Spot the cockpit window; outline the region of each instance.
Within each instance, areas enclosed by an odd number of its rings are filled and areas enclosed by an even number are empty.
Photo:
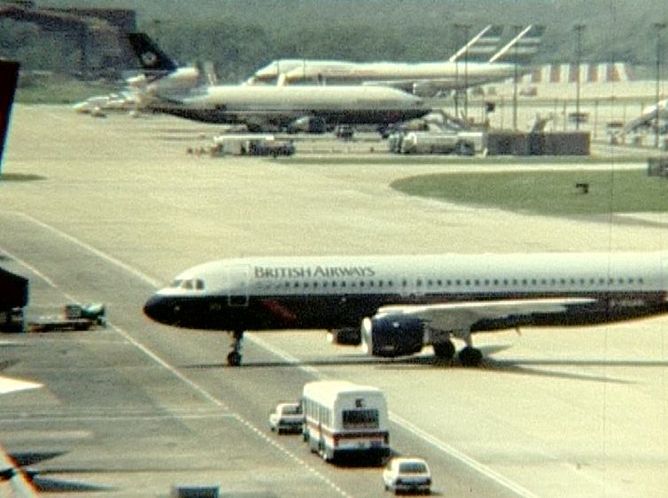
[[[205,290],[205,282],[201,279],[175,279],[170,285],[171,288],[179,288],[189,290]]]

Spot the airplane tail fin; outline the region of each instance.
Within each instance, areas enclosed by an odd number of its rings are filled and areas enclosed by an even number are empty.
[[[158,77],[173,72],[178,68],[178,64],[162,50],[158,46],[146,33],[128,33],[128,39],[130,44],[144,71],[147,76]]]
[[[499,25],[488,25],[449,58],[448,62],[454,62],[462,58],[465,53],[468,60],[487,60],[496,52],[500,43],[503,26]]]
[[[488,62],[496,62],[502,58],[507,62],[515,62],[521,64],[529,64],[538,51],[545,30],[545,26],[539,25],[529,25],[514,36],[509,42],[490,58]]]
[[[0,60],[0,174],[2,171],[2,162],[5,145],[8,132],[10,115],[13,103],[18,80],[19,66],[19,62]]]

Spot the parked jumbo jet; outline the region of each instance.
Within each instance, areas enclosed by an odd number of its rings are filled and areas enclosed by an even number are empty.
[[[360,330],[363,349],[369,354],[382,357],[396,357],[419,353],[425,345],[431,345],[437,358],[451,359],[456,351],[451,338],[463,340],[466,346],[458,353],[461,363],[468,366],[479,365],[483,354],[472,346],[472,333],[530,326],[577,326],[639,318],[668,311],[668,252],[643,253],[567,253],[336,257],[271,257],[223,260],[196,266],[178,275],[169,287],[160,290],[148,300],[144,307],[145,314],[157,322],[178,327],[230,331],[233,336],[232,350],[227,359],[231,366],[240,365],[242,334],[247,330],[306,329],[329,329],[345,336],[353,329]]]
[[[542,28],[529,26],[517,35],[487,62],[478,62],[465,59],[464,62],[453,60],[442,62],[421,62],[417,63],[399,62],[368,62],[346,63],[334,61],[329,63],[325,62],[316,62],[296,67],[282,74],[285,85],[303,82],[315,82],[328,85],[345,84],[378,85],[393,87],[421,96],[432,96],[442,92],[464,90],[468,88],[514,77],[519,68],[515,63],[498,62],[500,58],[520,54],[518,44],[531,32],[538,30],[542,33]],[[523,46],[521,52],[524,57],[531,47],[537,52],[537,45]]]
[[[155,94],[148,106],[152,110],[194,120],[213,123],[244,124],[252,131],[288,128],[297,121],[312,120],[312,127],[320,130],[342,124],[375,124],[380,127],[420,117],[432,111],[421,99],[392,88],[349,86],[326,87],[318,86],[298,86],[292,87],[229,85],[205,86],[181,96]],[[152,71],[173,65],[172,61],[143,33],[135,33],[128,36],[138,58],[146,69]]]
[[[341,72],[347,68],[354,67],[357,63],[349,61],[306,59],[282,59],[276,60],[259,69],[247,80],[244,84],[276,84],[281,85],[286,83],[286,74],[293,74],[303,71],[301,80],[307,80],[306,74],[317,73],[317,68],[324,67],[338,68]],[[448,62],[454,62],[459,59],[465,54],[469,57],[487,56],[486,58],[492,57],[496,51],[503,28],[502,26],[488,25],[449,58]]]

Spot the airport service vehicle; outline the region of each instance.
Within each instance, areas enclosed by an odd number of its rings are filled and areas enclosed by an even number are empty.
[[[73,304],[64,305],[62,312],[62,316],[42,316],[34,320],[28,321],[28,330],[32,332],[65,331],[63,330],[87,330],[99,326],[103,327],[106,326],[106,313],[104,305],[100,303],[94,303],[85,305]]]
[[[304,417],[300,403],[290,402],[284,402],[278,404],[269,416],[269,424],[270,430],[281,434],[285,432],[302,432]]]
[[[394,457],[388,462],[383,471],[382,477],[386,491],[391,490],[396,494],[400,492],[422,493],[429,494],[431,490],[431,473],[428,464],[424,459],[415,457]]]
[[[304,387],[301,402],[304,413],[303,437],[313,452],[317,452],[326,462],[348,457],[366,458],[371,462],[378,462],[390,455],[387,405],[384,394],[380,389],[374,387],[358,385],[350,382],[326,380],[307,383]]]
[[[296,150],[294,144],[290,141],[286,141],[276,140],[273,134],[227,134],[214,137],[214,144],[209,152],[214,157],[227,155],[270,156],[274,157],[281,156],[289,156],[294,154]]]
[[[484,134],[481,132],[444,132],[440,133],[428,132],[418,132],[398,133],[392,136],[388,142],[388,146],[392,152],[404,154],[445,154],[474,155],[477,150],[482,150],[482,146],[484,139]]]
[[[354,133],[354,128],[348,125],[340,125],[335,128],[334,133],[337,138],[343,140],[352,140]]]

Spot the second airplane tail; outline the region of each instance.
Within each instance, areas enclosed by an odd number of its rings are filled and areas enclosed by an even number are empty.
[[[173,72],[178,68],[178,64],[163,51],[158,46],[146,33],[128,33],[128,40],[144,71],[147,76],[158,77]]]
[[[539,49],[546,26],[538,25],[530,25],[517,33],[509,42],[490,58],[488,62],[496,62],[502,59],[506,62],[512,62],[522,64],[529,64]]]

